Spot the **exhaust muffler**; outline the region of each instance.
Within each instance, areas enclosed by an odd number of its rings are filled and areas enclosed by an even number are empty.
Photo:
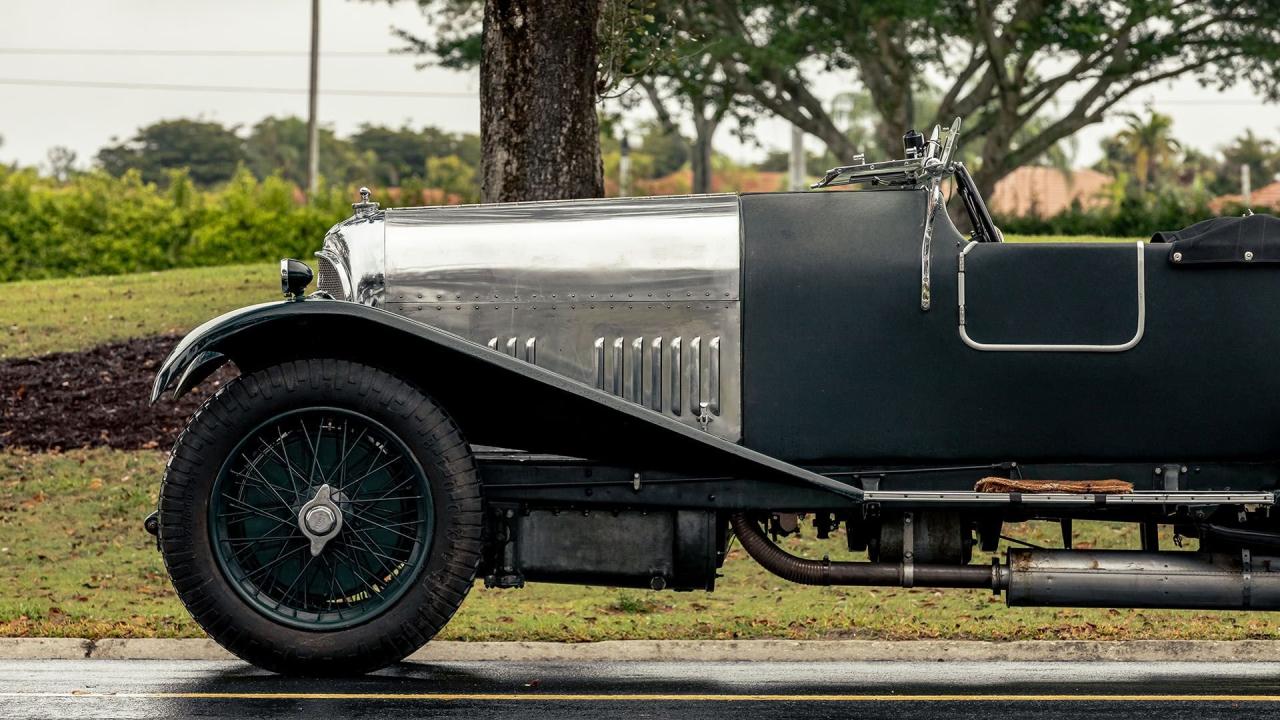
[[[1011,549],[1006,564],[987,565],[916,563],[909,553],[899,562],[849,562],[805,559],[789,554],[770,541],[758,524],[741,513],[731,516],[731,524],[745,551],[765,568],[789,581],[813,585],[929,587],[989,589],[996,593],[1005,592],[1008,606],[1280,610],[1280,557],[1254,555],[1247,549],[1232,553],[1164,552],[1098,550]]]
[[[1010,551],[1005,581],[1006,598],[1008,606],[1114,607],[1180,609],[1280,609],[1280,558],[1254,556],[1246,549],[1237,554],[1217,554],[1182,552],[1104,551],[1018,549]]]

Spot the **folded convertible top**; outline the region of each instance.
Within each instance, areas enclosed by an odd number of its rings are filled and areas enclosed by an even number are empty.
[[[1169,261],[1179,265],[1221,263],[1280,263],[1280,218],[1266,214],[1252,214],[1241,217],[1222,217],[1206,220],[1177,231],[1162,231],[1153,234],[1152,243],[1170,243]]]

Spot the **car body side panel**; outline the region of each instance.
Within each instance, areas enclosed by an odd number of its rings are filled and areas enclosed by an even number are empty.
[[[740,440],[740,241],[738,199],[735,194],[542,202],[387,210],[386,215],[386,309],[440,328],[625,399],[731,441]]]
[[[933,309],[920,310],[920,244],[925,193],[914,191],[747,195],[742,198],[744,233],[744,443],[755,450],[797,463],[990,460],[1121,461],[1269,460],[1280,454],[1280,295],[1280,269],[1248,266],[1182,268],[1169,264],[1164,247],[1145,247],[1145,329],[1137,345],[1124,352],[985,352],[965,345],[958,331],[957,270],[964,239],[944,215],[939,215],[932,250]],[[974,340],[987,343],[1122,344],[1136,334],[1138,276],[1135,244],[1002,244],[977,244],[966,257],[966,324]]]

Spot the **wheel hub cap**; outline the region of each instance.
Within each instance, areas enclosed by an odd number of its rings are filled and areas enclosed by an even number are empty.
[[[307,514],[305,520],[308,530],[317,535],[323,535],[329,532],[337,522],[337,518],[329,508],[325,506],[315,506]]]
[[[300,529],[310,542],[310,552],[313,557],[320,555],[328,541],[337,535],[342,527],[342,513],[333,500],[333,489],[327,483],[320,486],[311,500],[304,504],[299,511],[298,517]]]

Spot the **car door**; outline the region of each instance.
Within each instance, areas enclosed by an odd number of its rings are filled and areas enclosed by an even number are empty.
[[[961,251],[958,261],[957,297],[959,338],[969,347],[980,352],[1060,353],[1064,352],[1116,353],[1131,350],[1141,342],[1146,326],[1146,265],[1142,242],[1070,242],[1062,243],[970,243]]]

